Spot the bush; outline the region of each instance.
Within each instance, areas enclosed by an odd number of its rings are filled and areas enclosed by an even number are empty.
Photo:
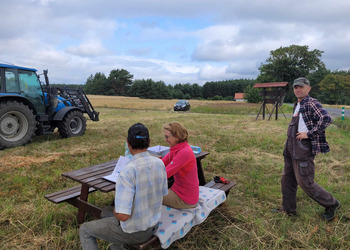
[[[189,93],[187,93],[184,95],[184,99],[188,99],[187,100],[191,99],[191,97]]]
[[[262,97],[263,96],[259,95],[260,90],[258,88],[254,88],[253,85],[248,85],[244,90],[244,98],[250,103],[258,103],[262,101]]]
[[[223,100],[223,97],[219,95],[215,95],[215,96],[210,99],[212,100]]]

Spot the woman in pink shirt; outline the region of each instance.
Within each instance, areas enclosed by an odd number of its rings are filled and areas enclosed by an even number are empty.
[[[199,195],[199,183],[197,171],[196,157],[187,141],[188,139],[188,133],[185,127],[180,123],[174,122],[163,125],[163,131],[166,141],[170,147],[169,153],[163,157],[163,161],[166,167],[167,177],[173,176],[174,182],[172,186],[169,190],[168,195],[163,198],[163,204],[175,208],[180,209],[193,208],[197,206]]]

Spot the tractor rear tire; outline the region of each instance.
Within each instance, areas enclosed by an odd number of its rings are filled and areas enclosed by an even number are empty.
[[[36,128],[36,123],[35,116],[30,108],[26,105],[20,102],[13,101],[0,102],[0,149],[21,146],[31,142],[33,136]]]
[[[64,116],[63,120],[58,123],[58,130],[61,136],[61,137],[65,138],[72,137],[80,136],[84,134],[86,130],[86,119],[84,116],[82,111],[76,110],[74,110],[69,112]]]

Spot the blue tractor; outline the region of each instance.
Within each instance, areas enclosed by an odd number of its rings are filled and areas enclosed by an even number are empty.
[[[95,111],[89,100],[81,88],[75,89],[58,88],[50,86],[46,69],[43,73],[45,80],[45,84],[42,84],[36,69],[16,66],[8,64],[0,64],[0,149],[14,147],[24,145],[30,142],[35,134],[38,135],[52,133],[57,128],[62,138],[84,135],[86,128],[86,120],[84,113],[88,115],[91,120],[95,121],[99,121],[99,112]]]

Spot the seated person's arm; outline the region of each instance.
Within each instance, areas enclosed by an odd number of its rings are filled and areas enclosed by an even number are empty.
[[[129,219],[130,217],[130,215],[126,214],[118,213],[117,214],[113,208],[113,213],[116,218],[120,221],[125,221]]]
[[[162,159],[163,162],[166,167],[170,162],[170,153],[167,153]]]
[[[172,161],[167,164],[166,165],[167,178],[171,177],[172,176],[177,173],[180,169],[184,168],[187,164],[187,162],[191,160],[191,157],[188,157],[189,152],[188,152],[185,150],[181,150],[173,157]]]

